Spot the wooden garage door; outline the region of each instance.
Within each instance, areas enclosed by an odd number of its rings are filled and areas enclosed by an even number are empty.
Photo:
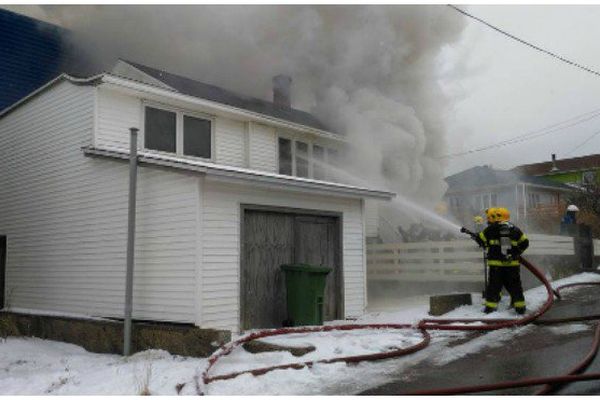
[[[280,327],[287,316],[284,274],[279,267],[284,263],[306,263],[331,267],[333,271],[328,275],[325,295],[324,318],[330,320],[340,317],[341,279],[339,249],[339,219],[335,217],[264,211],[245,210],[243,230],[243,254],[241,279],[242,329]]]

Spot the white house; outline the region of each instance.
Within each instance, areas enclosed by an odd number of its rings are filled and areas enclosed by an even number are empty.
[[[330,132],[310,114],[293,109],[289,103],[289,80],[278,76],[274,103],[239,96],[223,89],[122,60],[112,72],[83,79],[62,75],[0,113],[0,244],[6,237],[6,273],[0,279],[4,294],[4,309],[25,309],[116,318],[123,317],[125,281],[128,190],[128,153],[131,127],[140,128],[133,319],[191,323],[204,328],[228,329],[235,332],[249,328],[278,326],[285,317],[285,302],[280,264],[300,261],[330,266],[335,270],[328,277],[325,314],[327,319],[359,316],[366,308],[365,199],[388,200],[393,193],[329,181],[322,163],[334,162],[345,143],[344,136]]]

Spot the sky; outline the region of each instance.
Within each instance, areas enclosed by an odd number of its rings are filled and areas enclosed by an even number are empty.
[[[458,45],[447,51],[445,62],[452,63],[459,57],[466,57],[466,67],[460,76],[448,77],[447,89],[453,96],[452,112],[447,119],[450,154],[488,145],[542,128],[600,108],[600,77],[561,62],[510,39],[474,20],[470,20]],[[465,8],[472,14],[525,40],[590,68],[600,70],[600,44],[595,38],[600,37],[600,6],[505,6],[473,5]],[[553,152],[558,158],[579,156],[600,152],[600,133],[584,146],[573,152],[576,147],[600,129],[600,117],[566,129],[522,143],[450,159],[446,167],[446,173],[451,174],[476,165],[491,165],[504,170],[522,164],[549,161]]]
[[[467,19],[467,24],[460,40],[444,49],[439,59],[440,67],[448,72],[442,77],[442,84],[450,99],[449,111],[445,117],[449,155],[492,144],[537,130],[600,108],[600,77],[571,66],[508,38],[474,20]],[[590,68],[600,70],[600,44],[596,38],[600,37],[600,5],[571,6],[541,5],[528,6],[516,5],[509,6],[470,5],[461,8],[525,40]],[[600,117],[521,143],[467,155],[449,158],[444,161],[444,174],[449,175],[477,165],[490,165],[495,168],[506,169],[522,164],[549,161],[553,152],[560,158],[573,157],[600,152],[600,134],[592,138],[586,145],[578,147],[600,129]],[[48,19],[43,10],[33,6],[3,6],[42,19]],[[447,13],[457,13],[449,7]]]

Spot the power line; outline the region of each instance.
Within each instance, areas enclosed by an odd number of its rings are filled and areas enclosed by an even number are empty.
[[[594,70],[585,66],[570,60],[555,53],[544,49],[520,38],[505,31],[457,7],[448,3],[449,7],[462,14],[477,21],[502,34],[518,42],[557,59],[572,66],[576,67],[594,75],[600,76],[600,72]]]
[[[590,141],[596,136],[600,134],[600,130],[596,132],[595,132],[586,139],[580,144],[571,150],[567,155],[568,156],[572,154],[577,150],[582,147]]]
[[[452,158],[475,153],[495,148],[502,147],[527,141],[551,134],[567,128],[575,126],[600,116],[600,109],[596,109],[596,110],[582,114],[554,124],[513,137],[513,138],[473,149],[461,152],[449,154],[439,157],[441,159]]]

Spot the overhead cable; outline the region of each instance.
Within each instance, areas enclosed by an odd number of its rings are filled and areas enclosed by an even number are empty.
[[[560,122],[549,125],[545,127],[522,134],[509,139],[473,149],[461,152],[449,154],[439,157],[441,159],[452,158],[475,153],[491,149],[510,145],[523,142],[545,136],[583,123],[600,116],[600,109],[596,109],[596,110],[576,116]]]
[[[448,4],[448,8],[449,7],[462,14],[477,21],[502,34],[518,42],[536,50],[546,54],[550,56],[563,62],[600,77],[600,72],[594,70],[590,68],[568,59],[555,53],[535,45],[516,36],[509,33],[504,30],[497,27],[453,5]]]
[[[569,152],[567,153],[567,157],[568,156],[574,153],[574,152],[582,147],[589,142],[595,137],[600,134],[600,130],[595,132],[586,139],[580,144],[578,145]]]

